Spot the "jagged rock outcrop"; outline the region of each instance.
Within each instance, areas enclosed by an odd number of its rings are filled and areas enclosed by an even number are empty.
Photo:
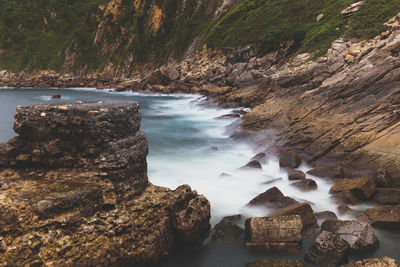
[[[146,157],[148,152],[147,138],[140,130],[140,112],[137,102],[111,102],[109,103],[69,103],[18,107],[14,129],[19,135],[8,142],[0,145],[0,199],[1,218],[0,223],[0,231],[2,248],[0,252],[0,265],[13,266],[32,265],[39,266],[49,264],[72,266],[103,266],[155,262],[180,244],[198,242],[209,228],[210,206],[206,198],[198,194],[188,186],[182,186],[173,191],[166,188],[154,186],[148,182]]]
[[[361,212],[357,215],[358,219],[365,222],[372,224],[373,226],[377,226],[387,228],[397,229],[400,225],[400,205],[388,205],[386,206],[379,206],[375,208],[371,208]]]

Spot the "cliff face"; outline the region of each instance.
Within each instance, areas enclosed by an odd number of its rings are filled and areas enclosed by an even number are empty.
[[[89,75],[98,72],[102,73],[102,78],[125,77],[151,70],[170,60],[182,60],[204,44],[214,49],[226,47],[242,47],[249,44],[257,46],[257,55],[261,56],[290,44],[289,53],[313,52],[316,56],[325,54],[332,42],[340,37],[363,39],[371,38],[383,30],[383,23],[399,12],[400,0],[368,1],[343,13],[355,1],[351,0],[298,1],[226,0],[115,0],[61,1],[51,0],[31,1],[14,0],[0,2],[0,68],[14,72],[51,69],[61,73],[68,72],[81,75]]]
[[[206,198],[198,194],[188,186],[182,186],[174,191],[164,188],[154,186],[148,182],[146,158],[148,151],[146,137],[140,130],[140,114],[138,104],[134,102],[114,102],[108,103],[41,105],[18,108],[14,128],[19,135],[8,142],[0,145],[0,249],[0,266],[46,265],[87,266],[117,266],[153,262],[172,251],[174,247],[199,241],[210,226],[210,205]]]

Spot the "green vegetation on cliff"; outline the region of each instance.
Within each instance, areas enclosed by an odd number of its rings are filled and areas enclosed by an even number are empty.
[[[202,36],[205,43],[211,47],[239,46],[251,43],[259,45],[261,55],[278,48],[283,42],[294,41],[291,53],[312,52],[317,56],[324,54],[334,40],[342,36],[349,38],[364,39],[373,37],[384,29],[383,23],[400,11],[400,0],[367,0],[355,14],[347,18],[342,18],[341,11],[356,1],[350,0],[240,0],[234,5],[217,14],[217,10],[222,4],[222,0],[91,0],[84,1],[69,0],[0,0],[0,68],[14,71],[29,70],[52,69],[59,71],[79,71],[86,66],[90,69],[102,70],[107,66],[119,67],[119,74],[139,71],[146,63],[155,66],[164,62],[170,57],[181,58],[196,37]],[[316,21],[319,14],[323,14],[323,19]]]

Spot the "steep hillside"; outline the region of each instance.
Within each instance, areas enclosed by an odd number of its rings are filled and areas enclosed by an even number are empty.
[[[367,0],[353,16],[341,16],[342,10],[352,4],[354,0],[303,0],[299,1],[277,0],[242,0],[236,1],[206,0],[90,0],[86,1],[66,0],[41,0],[35,1],[11,0],[0,2],[0,69],[15,71],[51,69],[61,72],[77,72],[84,73],[89,70],[105,71],[114,76],[128,76],[143,69],[151,69],[172,58],[181,59],[189,47],[193,49],[205,43],[212,48],[250,44],[258,46],[260,56],[278,48],[283,44],[292,43],[290,52],[313,52],[317,56],[324,54],[334,40],[342,36],[350,38],[366,39],[376,35],[383,29],[383,23],[400,11],[400,0]]]

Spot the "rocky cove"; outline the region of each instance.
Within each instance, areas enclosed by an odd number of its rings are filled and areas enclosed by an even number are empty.
[[[354,260],[362,260],[379,247],[385,247],[386,239],[377,237],[397,234],[399,223],[399,118],[398,114],[399,88],[398,71],[399,67],[400,28],[398,15],[387,23],[387,31],[373,39],[359,43],[343,40],[335,41],[325,57],[314,59],[308,54],[301,54],[291,58],[285,57],[291,43],[283,43],[280,50],[258,59],[256,47],[227,48],[215,51],[206,47],[185,60],[168,64],[154,71],[131,78],[111,78],[115,73],[92,73],[79,76],[45,71],[34,73],[1,73],[0,85],[14,87],[92,87],[163,93],[200,93],[207,96],[209,103],[232,108],[247,107],[252,109],[239,120],[242,131],[234,133],[237,139],[250,138],[258,147],[253,154],[259,153],[246,168],[264,168],[266,157],[275,156],[287,178],[306,193],[295,199],[271,179],[261,186],[265,192],[248,201],[248,206],[266,207],[269,213],[247,219],[244,232],[237,225],[243,226],[243,217],[233,214],[215,226],[210,238],[219,242],[235,242],[231,238],[244,241],[243,247],[265,250],[256,256],[268,259],[252,262],[248,266],[303,265],[299,260],[305,256],[306,264],[332,265],[345,264],[347,254]],[[135,103],[98,104],[73,104],[44,105],[18,109],[14,128],[19,136],[2,145],[0,150],[2,209],[3,250],[0,263],[9,265],[40,264],[124,265],[157,260],[179,244],[200,241],[209,228],[209,201],[185,185],[173,191],[148,184],[145,159],[147,152],[146,142],[139,129],[139,114]],[[314,212],[315,204],[307,196],[325,181],[329,181],[329,191],[336,200],[334,214]],[[386,257],[354,263],[348,266],[397,266],[394,260]],[[272,261],[276,256],[282,259],[293,259],[284,262]],[[301,162],[309,164],[307,169],[298,169]],[[399,260],[395,250],[391,255],[381,254]],[[232,110],[228,117],[241,117]],[[13,223],[18,216],[20,224]],[[77,137],[83,144],[76,144]]]

